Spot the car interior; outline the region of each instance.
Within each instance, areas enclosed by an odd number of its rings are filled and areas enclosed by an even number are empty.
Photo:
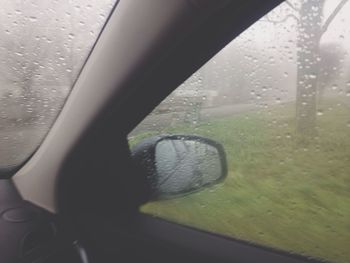
[[[139,207],[161,194],[150,187],[145,167],[134,159],[154,154],[156,145],[159,141],[172,138],[158,138],[149,145],[135,153],[129,147],[127,136],[164,98],[233,39],[265,14],[282,2],[281,0],[218,0],[214,1],[206,0],[119,0],[114,6],[59,115],[42,143],[26,162],[0,181],[0,263],[27,262],[43,263],[60,262],[202,262],[284,262],[288,263],[307,262],[320,262],[319,260],[258,245],[181,225],[139,212]],[[189,136],[188,140],[199,140]],[[206,142],[214,147],[214,142]],[[146,153],[145,149],[153,149]]]

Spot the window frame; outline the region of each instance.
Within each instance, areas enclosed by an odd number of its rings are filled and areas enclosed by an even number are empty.
[[[133,227],[139,231],[139,234],[155,242],[162,241],[164,246],[176,244],[176,249],[182,250],[199,251],[201,255],[206,255],[208,262],[219,259],[223,262],[231,262],[233,258],[238,262],[261,262],[263,257],[263,262],[301,262],[320,263],[325,261],[321,259],[316,259],[280,249],[270,247],[242,240],[197,228],[193,226],[181,225],[181,223],[176,223],[160,217],[139,212],[135,218],[137,219],[133,222]],[[143,114],[133,126],[129,126],[128,132],[133,130],[148,114],[182,83],[181,81],[176,88],[169,91],[156,98],[158,100],[152,103],[152,107],[148,108],[147,114]],[[223,249],[218,251],[214,250],[219,247]],[[194,69],[192,73],[197,72]],[[202,60],[202,65],[204,64]]]

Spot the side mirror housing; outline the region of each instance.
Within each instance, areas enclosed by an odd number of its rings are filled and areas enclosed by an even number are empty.
[[[227,168],[226,155],[221,144],[209,139],[192,135],[167,135],[152,137],[144,140],[131,149],[134,161],[144,170],[151,190],[151,200],[156,200],[173,198],[186,195],[203,189],[223,181],[227,175]]]

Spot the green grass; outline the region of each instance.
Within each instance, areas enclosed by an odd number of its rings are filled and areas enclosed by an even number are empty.
[[[349,107],[330,101],[323,105],[324,115],[317,117],[317,133],[314,138],[309,138],[307,144],[300,142],[306,139],[295,135],[295,120],[294,105],[284,105],[259,112],[252,112],[214,120],[209,123],[203,123],[196,127],[185,125],[165,129],[167,133],[197,134],[216,140],[224,145],[227,155],[229,174],[226,180],[221,184],[181,198],[150,203],[142,207],[143,212],[183,224],[271,247],[335,262],[349,262],[350,254],[350,113]],[[158,132],[149,132],[133,137],[131,144]]]

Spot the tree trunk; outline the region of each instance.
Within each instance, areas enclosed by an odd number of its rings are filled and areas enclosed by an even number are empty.
[[[309,137],[314,135],[316,132],[316,108],[317,86],[317,80],[319,72],[319,45],[322,34],[322,11],[325,0],[309,0],[303,2],[300,10],[299,31],[297,47],[298,47],[297,56],[297,80],[296,115],[296,128],[297,134]]]

